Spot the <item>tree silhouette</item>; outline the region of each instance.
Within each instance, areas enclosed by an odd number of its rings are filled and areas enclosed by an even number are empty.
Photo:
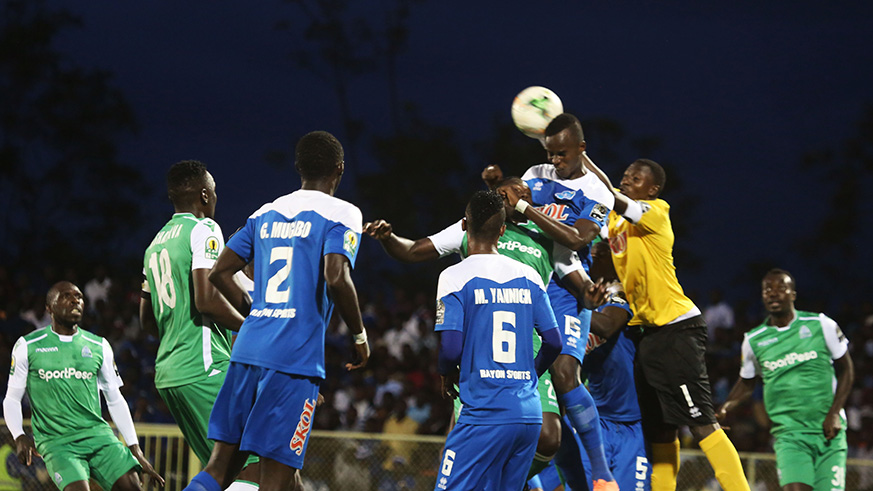
[[[118,164],[115,141],[136,129],[132,111],[119,90],[111,86],[111,75],[105,71],[77,66],[53,45],[58,33],[81,26],[79,19],[64,10],[51,10],[43,0],[7,0],[0,8],[0,197],[0,231],[0,250],[5,260],[26,266],[45,259],[64,259],[85,254],[95,257],[111,257],[135,228],[138,220],[138,198],[143,192],[139,171]]]

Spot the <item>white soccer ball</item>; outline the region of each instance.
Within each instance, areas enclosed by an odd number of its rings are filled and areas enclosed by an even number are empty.
[[[531,86],[520,92],[515,98],[512,104],[511,113],[515,126],[528,137],[539,139],[543,138],[544,131],[552,119],[563,112],[563,105],[557,94],[547,88],[539,86]]]

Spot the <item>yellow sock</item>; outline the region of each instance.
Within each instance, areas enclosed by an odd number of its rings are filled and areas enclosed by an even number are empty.
[[[680,444],[678,438],[670,443],[651,443],[652,458],[651,491],[675,491],[680,462],[679,455]]]
[[[737,490],[750,491],[737,451],[723,430],[719,429],[700,441],[700,446],[708,459],[722,488],[726,491],[733,491]]]

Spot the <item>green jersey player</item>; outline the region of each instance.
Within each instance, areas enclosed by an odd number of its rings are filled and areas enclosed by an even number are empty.
[[[176,213],[157,234],[145,252],[143,263],[144,276],[140,315],[143,327],[158,334],[160,341],[156,362],[155,384],[188,443],[203,465],[207,464],[214,443],[207,439],[208,420],[217,395],[227,372],[231,348],[231,333],[227,328],[238,330],[244,319],[209,282],[207,276],[224,245],[222,230],[213,219],[217,200],[214,180],[204,163],[188,159],[172,165],[167,175],[167,191]],[[252,466],[240,475],[237,487],[245,488],[257,481],[258,471]],[[258,462],[253,456],[248,463]]]
[[[795,310],[796,289],[794,277],[785,270],[774,269],[766,274],[762,283],[762,298],[769,315],[765,322],[745,335],[742,350],[743,359],[739,379],[717,415],[722,420],[730,410],[753,393],[757,375],[763,380],[765,409],[771,419],[780,485],[787,491],[822,489],[845,490],[845,472],[847,452],[844,405],[853,383],[853,364],[848,351],[848,342],[836,323],[825,315]]]
[[[163,485],[164,481],[142,454],[129,409],[120,391],[122,382],[115,368],[112,348],[105,339],[79,328],[84,309],[83,295],[79,288],[68,282],[58,282],[47,293],[47,309],[52,319],[51,325],[19,338],[13,348],[11,372],[3,405],[6,424],[15,441],[18,458],[23,464],[31,465],[33,455],[42,456],[51,477],[61,491],[88,491],[90,478],[94,478],[104,490],[121,491],[141,490],[138,471],[143,470]],[[33,438],[24,434],[21,401],[25,391],[31,402]],[[119,441],[106,421],[102,419],[98,387],[103,393],[111,416],[128,447]]]
[[[599,302],[595,297],[603,295],[584,272],[581,264],[572,251],[546,235],[541,227],[527,219],[506,201],[506,195],[510,194],[529,198],[530,190],[522,180],[516,177],[511,177],[502,180],[496,187],[496,192],[504,197],[507,218],[505,231],[498,241],[498,252],[532,267],[540,276],[546,285],[555,271],[576,291],[578,298],[591,297],[588,301],[593,304]],[[417,262],[436,259],[454,252],[466,258],[467,240],[463,220],[429,237],[413,241],[393,234],[391,225],[382,219],[364,225],[364,232],[379,240],[389,255],[404,262]],[[561,432],[560,413],[556,394],[551,382],[551,375],[547,371],[539,380],[538,388],[543,412],[543,422],[531,476],[536,474],[545,467],[559,449]],[[546,224],[546,228],[558,230],[564,226],[556,222]],[[540,338],[534,333],[535,354],[541,344]],[[460,402],[455,398],[455,417],[461,411]],[[562,231],[554,234],[560,237]],[[555,222],[546,216],[549,222]]]

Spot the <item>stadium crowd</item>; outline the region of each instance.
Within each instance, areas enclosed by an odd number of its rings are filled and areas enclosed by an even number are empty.
[[[327,402],[316,411],[314,429],[432,435],[446,435],[452,404],[440,398],[437,365],[437,338],[433,331],[434,305],[432,292],[397,289],[390,294],[371,294],[364,290],[359,292],[362,312],[374,352],[367,370],[347,372],[342,364],[353,356],[351,342],[347,330],[335,314],[326,339],[327,378],[320,389]],[[52,284],[62,278],[83,286],[87,312],[80,326],[107,339],[114,347],[119,371],[125,383],[122,389],[136,422],[174,423],[170,414],[154,387],[154,368],[158,339],[142,330],[138,316],[141,279],[138,274],[109,274],[103,265],[88,271],[45,265],[41,271],[19,271],[0,265],[0,363],[9,364],[12,347],[18,337],[51,323],[45,308],[45,293]],[[849,458],[873,458],[873,303],[846,303],[835,308],[819,300],[805,298],[801,303],[808,310],[829,312],[848,336],[856,370],[856,383],[847,405]],[[707,302],[699,299],[710,328],[707,362],[716,407],[724,401],[738,375],[743,334],[759,324],[762,316],[759,302],[743,301],[731,306],[715,291]],[[731,439],[739,451],[772,452],[771,438],[759,388],[754,403],[743,406],[728,422]],[[382,454],[384,469],[403,464],[410,458],[408,447],[398,444]],[[355,456],[363,459],[371,456],[367,449],[357,449]],[[683,446],[693,445],[690,433],[682,439]]]

